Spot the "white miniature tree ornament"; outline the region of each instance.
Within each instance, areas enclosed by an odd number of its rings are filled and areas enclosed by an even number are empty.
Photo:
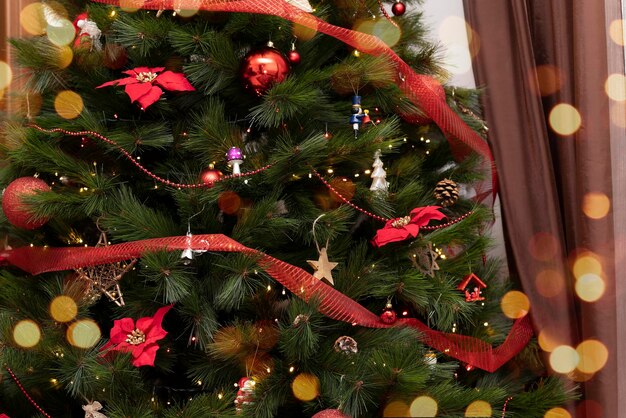
[[[386,180],[386,172],[383,167],[383,163],[380,158],[381,154],[381,150],[379,148],[374,155],[373,170],[371,174],[372,182],[370,189],[372,191],[382,191],[387,192],[389,184]]]

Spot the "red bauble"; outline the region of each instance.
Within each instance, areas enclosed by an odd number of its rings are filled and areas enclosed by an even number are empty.
[[[30,230],[38,228],[48,222],[48,218],[31,219],[33,215],[28,206],[22,202],[23,197],[34,194],[39,191],[49,191],[50,187],[42,180],[34,177],[22,177],[15,180],[8,185],[3,194],[2,201],[2,208],[7,219],[11,224],[17,227]]]
[[[391,308],[390,307],[386,307],[383,311],[380,316],[381,321],[386,324],[392,324],[396,322],[397,316],[396,312]]]
[[[351,418],[351,417],[343,413],[339,410],[335,409],[329,409],[318,412],[311,418]]]
[[[222,172],[211,167],[209,167],[201,172],[199,177],[200,181],[206,184],[211,186],[224,175],[223,174]]]
[[[301,61],[301,57],[298,51],[294,50],[292,50],[288,53],[287,57],[289,61],[292,65],[298,65]]]
[[[406,12],[406,8],[405,4],[400,1],[396,1],[393,5],[391,9],[393,14],[396,16],[402,16]]]
[[[241,70],[241,76],[244,87],[254,92],[258,95],[262,95],[275,84],[284,81],[289,72],[289,64],[287,58],[277,50],[271,47],[266,47],[249,52],[244,59]]]

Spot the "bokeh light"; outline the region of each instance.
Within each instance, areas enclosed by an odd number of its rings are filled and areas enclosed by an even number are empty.
[[[74,92],[69,90],[65,90],[58,93],[55,99],[54,104],[56,112],[62,117],[66,119],[73,119],[79,116],[83,109],[83,101],[80,95]]]
[[[556,270],[546,269],[538,273],[535,279],[535,285],[539,293],[543,296],[547,298],[555,297],[561,293],[565,286],[565,281],[562,275]]]
[[[465,413],[465,417],[491,417],[493,412],[491,406],[487,401],[478,400],[471,403],[466,409]]]
[[[307,373],[301,373],[294,379],[291,386],[294,396],[298,399],[304,401],[310,401],[314,399],[319,395],[320,391],[320,384],[319,380],[315,375]]]
[[[559,407],[555,407],[547,411],[545,415],[544,414],[544,418],[571,418],[571,416],[568,411],[564,409]]]
[[[530,71],[529,74],[528,80],[530,88],[539,96],[548,96],[557,92],[562,88],[564,81],[564,76],[558,67],[551,65],[538,65],[535,69]]]
[[[44,15],[43,4],[39,2],[35,2],[27,5],[20,11],[20,23],[23,29],[28,33],[32,35],[42,35],[46,33],[47,23]]]
[[[580,369],[576,369],[571,372],[567,374],[566,373],[566,377],[574,382],[581,383],[591,380],[595,375],[594,373],[584,373],[579,370]]]
[[[317,34],[317,30],[310,28],[307,26],[302,25],[298,23],[294,23],[292,26],[292,32],[295,38],[301,41],[306,41],[311,39]],[[313,21],[306,21],[312,23],[317,23]]]
[[[593,339],[589,339],[579,344],[576,349],[580,357],[580,360],[578,364],[577,369],[584,373],[591,374],[595,373],[602,369],[607,364],[609,353],[607,347],[600,341]]]
[[[63,69],[68,67],[71,63],[74,57],[73,51],[71,47],[67,46],[63,46],[58,49],[57,61],[57,65],[59,69]]]
[[[385,19],[377,19],[374,25],[372,34],[376,36],[382,40],[387,46],[391,47],[395,46],[401,37],[401,30],[398,26],[394,26],[389,20]]]
[[[7,88],[10,84],[12,80],[12,71],[10,65],[5,62],[0,60],[0,90]]]
[[[145,0],[119,0],[119,6],[122,11],[129,12],[135,12],[142,8],[144,6]]]
[[[611,203],[609,198],[605,193],[592,192],[584,195],[582,209],[586,216],[592,219],[600,219],[606,216],[609,212]]]
[[[67,339],[70,344],[76,347],[85,349],[90,348],[97,344],[101,337],[101,332],[99,327],[93,320],[85,319],[72,323],[68,328],[66,334]]]
[[[64,46],[68,45],[73,41],[76,34],[75,29],[72,22],[64,18],[57,21],[54,26],[49,24],[46,30],[49,41],[54,44],[58,46]]]
[[[231,215],[237,213],[241,206],[241,200],[240,196],[236,193],[232,191],[225,191],[219,195],[218,200],[218,207],[225,213]]]
[[[626,21],[622,19],[616,19],[611,22],[609,26],[609,34],[612,41],[617,44],[623,46],[625,45],[624,28]]]
[[[549,122],[553,131],[564,136],[570,135],[578,131],[581,125],[582,121],[581,115],[575,107],[569,104],[561,103],[554,106],[549,115]]]
[[[57,297],[51,302],[50,307],[50,313],[52,317],[55,321],[62,322],[68,322],[74,319],[78,312],[78,308],[76,302],[69,296],[62,295]]]
[[[559,332],[560,330],[556,330],[546,327],[540,331],[537,340],[539,345],[543,351],[548,352],[553,352],[558,346],[562,345],[564,340]]]
[[[605,89],[606,93],[610,99],[621,102],[626,101],[626,76],[623,74],[611,74],[607,79],[605,85]]]
[[[559,248],[559,244],[556,238],[552,234],[545,232],[535,233],[529,242],[529,251],[534,259],[542,261],[548,261],[553,259],[556,255]]]
[[[193,16],[198,13],[199,9],[197,8],[193,9],[188,7],[193,6],[189,1],[188,3],[184,6],[188,8],[183,9],[179,9],[176,11],[177,15],[181,17],[188,18]]]
[[[383,413],[383,417],[387,418],[387,417],[391,418],[402,417],[410,417],[409,406],[405,402],[399,401],[392,401],[385,406]]]
[[[355,194],[356,190],[356,186],[349,178],[340,176],[341,177],[336,177],[330,180],[330,185],[342,196],[348,200],[352,200]],[[331,198],[334,202],[339,203],[343,202],[338,196],[331,192]]]
[[[428,396],[419,396],[411,403],[409,411],[411,417],[436,417],[438,410],[438,404],[436,400]]]
[[[13,338],[16,344],[20,346],[25,348],[29,348],[33,347],[38,344],[41,338],[41,332],[40,328],[34,321],[30,320],[22,320],[17,323],[14,328],[13,333]]]
[[[575,291],[579,298],[586,302],[595,302],[601,298],[604,293],[606,286],[602,277],[596,274],[586,274],[579,277],[575,285]]]
[[[550,355],[549,360],[551,368],[556,372],[564,374],[568,373],[574,370],[577,366],[580,360],[578,353],[573,347],[566,345],[562,345],[555,348]]]
[[[586,251],[578,256],[575,261],[573,265],[572,271],[577,280],[578,279],[587,274],[601,275],[603,270],[602,265],[600,259],[596,254],[592,252]]]
[[[501,308],[505,316],[512,319],[516,319],[521,318],[527,315],[530,308],[530,302],[528,297],[523,293],[519,291],[509,291],[502,297],[501,302]]]

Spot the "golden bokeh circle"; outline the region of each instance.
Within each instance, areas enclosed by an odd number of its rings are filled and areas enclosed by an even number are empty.
[[[55,99],[54,104],[55,109],[58,114],[62,117],[66,119],[74,119],[78,117],[83,110],[84,106],[83,101],[80,95],[74,92],[69,90],[65,90],[58,93]]]
[[[580,129],[582,122],[581,116],[578,110],[572,105],[565,103],[560,103],[553,107],[549,115],[549,124],[553,131],[560,135],[566,136],[574,134]]]
[[[404,417],[410,417],[409,405],[402,401],[392,401],[385,406],[383,413],[383,417],[387,418],[387,417],[391,418]]]
[[[624,35],[624,26],[626,25],[626,21],[622,19],[615,19],[610,23],[609,28],[609,33],[611,40],[615,43],[619,45],[624,46],[625,42]]]
[[[436,417],[438,410],[438,404],[436,400],[428,396],[419,396],[413,400],[410,406],[409,411],[411,417]]]
[[[605,92],[609,98],[615,101],[622,102],[626,101],[626,75],[620,74],[615,73],[610,75],[607,79],[605,86]]]
[[[529,311],[530,307],[530,303],[529,299],[523,292],[517,291],[509,291],[502,297],[500,305],[503,312],[505,316],[512,319],[516,319],[521,318],[527,315]]]
[[[588,217],[592,219],[602,219],[610,212],[611,202],[609,198],[606,194],[598,192],[591,192],[585,194],[583,198],[583,202],[582,207],[583,213]]]
[[[12,72],[11,68],[9,64],[5,62],[0,60],[0,90],[2,90],[6,88],[11,84],[12,80]]]
[[[296,398],[302,401],[310,401],[318,397],[320,393],[320,384],[319,380],[315,375],[308,373],[302,373],[296,376],[291,385],[292,391]]]
[[[62,69],[66,68],[73,62],[74,54],[72,48],[68,46],[63,46],[58,48],[57,63],[57,68]]]
[[[50,307],[50,313],[52,317],[55,321],[62,322],[68,322],[74,319],[78,312],[78,308],[76,302],[70,297],[63,295],[57,297],[51,302]]]
[[[493,412],[491,405],[487,401],[478,400],[471,403],[466,409],[465,413],[465,417],[491,417]]]
[[[47,23],[44,15],[43,4],[39,2],[35,2],[27,5],[20,11],[20,23],[23,29],[28,33],[36,36],[46,34]]]
[[[24,348],[31,348],[38,344],[41,338],[41,331],[39,326],[34,321],[30,320],[20,320],[15,326],[13,330],[13,338],[16,344]]]
[[[540,96],[548,96],[557,92],[562,88],[564,80],[564,76],[559,68],[553,65],[540,65],[529,72],[529,84],[532,90],[539,90],[534,92]]]
[[[47,36],[50,42],[58,46],[65,46],[70,44],[74,40],[76,33],[73,23],[67,19],[63,18],[58,20],[56,26],[48,25],[46,30]]]
[[[565,374],[572,372],[578,365],[580,358],[577,352],[573,347],[566,345],[562,345],[555,348],[550,355],[549,360],[551,368],[556,372],[560,373]]]
[[[73,323],[67,328],[66,335],[67,339],[70,344],[76,347],[86,349],[93,347],[97,344],[101,337],[101,332],[99,327],[92,319],[84,319]]]
[[[119,0],[119,6],[122,11],[128,12],[130,13],[135,12],[142,8],[144,6],[145,0]]]
[[[559,247],[558,241],[554,235],[546,232],[537,232],[530,240],[528,246],[529,251],[534,259],[544,261],[548,261],[554,258],[557,254]]]
[[[590,339],[584,341],[577,346],[576,350],[580,356],[580,360],[578,364],[577,369],[586,374],[592,374],[598,372],[606,365],[609,356],[609,352],[606,346],[600,341],[594,339]]]
[[[578,278],[575,285],[575,291],[579,298],[586,302],[596,302],[602,297],[606,289],[606,285],[602,277],[596,274],[586,274]]]
[[[577,257],[573,265],[572,271],[574,275],[577,280],[584,275],[589,274],[601,275],[603,271],[602,264],[599,257],[595,254],[591,252],[584,252]]]
[[[547,411],[545,415],[544,414],[544,418],[571,418],[571,414],[566,410],[562,408],[558,407],[556,407]]]

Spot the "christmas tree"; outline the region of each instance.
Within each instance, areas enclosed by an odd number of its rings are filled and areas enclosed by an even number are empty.
[[[20,109],[3,124],[2,229],[5,239],[0,278],[0,357],[3,365],[0,410],[10,416],[165,417],[249,416],[253,417],[500,416],[529,418],[555,416],[573,395],[557,378],[547,377],[531,335],[527,298],[502,276],[501,263],[486,256],[491,240],[484,234],[493,217],[483,185],[490,184],[489,154],[476,91],[446,86],[436,47],[428,41],[418,1],[395,2],[391,15],[375,1],[190,1],[121,0],[37,2],[23,11],[25,26],[33,37],[12,40],[17,63],[29,72],[23,90],[10,97]]]

